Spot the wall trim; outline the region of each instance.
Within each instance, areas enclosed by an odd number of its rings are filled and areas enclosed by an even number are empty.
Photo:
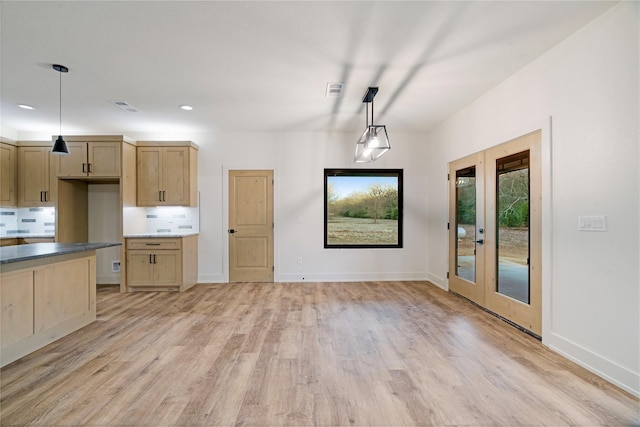
[[[114,275],[97,275],[96,279],[96,283],[99,285],[103,285],[120,284],[120,276],[121,275],[118,274]]]
[[[225,280],[225,278],[223,274],[218,274],[214,275],[199,275],[197,280],[197,284],[223,283],[227,283],[228,281],[229,280]]]
[[[546,337],[543,337],[543,344],[555,352],[570,360],[627,392],[635,396],[640,398],[640,374],[635,372],[589,350],[572,341],[561,336],[554,332],[550,332]]]
[[[355,282],[378,281],[428,281],[428,275],[426,272],[406,273],[368,272],[362,272],[358,273],[314,273],[306,274],[302,273],[288,274],[277,274],[275,282]]]
[[[448,284],[448,279],[440,277],[432,273],[427,273],[427,280],[434,284],[436,286],[446,291],[449,291]]]

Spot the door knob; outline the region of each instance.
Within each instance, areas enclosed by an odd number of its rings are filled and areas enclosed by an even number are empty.
[[[476,240],[476,243],[481,244],[485,243],[484,242],[483,239],[478,239],[480,240]]]
[[[235,230],[234,229],[230,229],[227,231],[231,234],[235,233]]]

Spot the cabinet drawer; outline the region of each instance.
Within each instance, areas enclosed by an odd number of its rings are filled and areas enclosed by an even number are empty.
[[[126,239],[126,249],[133,250],[172,250],[181,249],[181,238],[153,238],[151,239]]]

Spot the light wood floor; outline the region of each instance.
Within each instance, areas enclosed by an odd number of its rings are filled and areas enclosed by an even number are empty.
[[[1,425],[76,426],[310,426],[405,426],[420,425],[513,426],[536,425],[640,425],[640,401],[543,347],[540,342],[453,295],[425,282],[372,282],[363,283],[291,283],[199,285],[184,293],[151,293],[119,294],[114,287],[98,291],[98,321],[0,370]]]

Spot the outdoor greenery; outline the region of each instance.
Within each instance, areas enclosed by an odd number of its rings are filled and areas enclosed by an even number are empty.
[[[327,202],[328,216],[333,217],[362,218],[372,219],[374,224],[381,220],[398,220],[399,211],[398,206],[398,191],[394,186],[388,185],[384,186],[377,184],[370,185],[365,192],[353,193],[348,196],[343,198],[339,198],[334,189],[332,183],[327,186]]]
[[[499,226],[514,227],[527,227],[529,222],[529,195],[528,191],[529,185],[528,168],[506,172],[498,175],[498,184],[497,193],[498,201],[497,206],[499,214],[498,219]],[[457,187],[457,216],[458,224],[475,224],[476,220],[476,191],[475,178],[467,178],[464,185]]]
[[[476,224],[476,189],[475,178],[469,178],[465,181],[465,185],[457,186],[457,220],[458,224]]]
[[[529,180],[528,169],[521,169],[500,174],[498,178],[498,208],[499,216],[498,221],[500,226],[513,227],[527,227],[529,223]]]

